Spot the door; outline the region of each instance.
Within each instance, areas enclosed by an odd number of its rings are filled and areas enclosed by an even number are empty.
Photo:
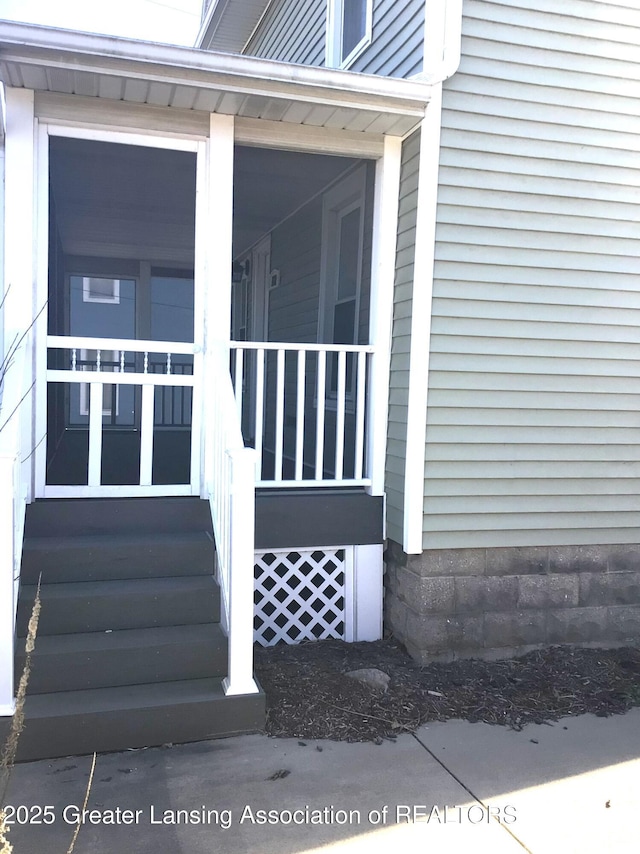
[[[46,340],[46,412],[47,436],[36,491],[40,497],[198,494],[200,490],[200,405],[204,312],[195,312],[195,304],[202,304],[203,277],[195,274],[196,175],[202,161],[202,146],[169,139],[149,146],[105,139],[55,137],[48,151],[50,168],[48,311],[48,334]]]

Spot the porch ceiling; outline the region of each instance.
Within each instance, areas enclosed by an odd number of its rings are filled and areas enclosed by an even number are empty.
[[[0,21],[0,79],[9,86],[143,104],[233,115],[246,118],[376,134],[403,135],[416,126],[424,115],[431,91],[428,85],[420,82],[294,65],[267,60],[43,27]]]

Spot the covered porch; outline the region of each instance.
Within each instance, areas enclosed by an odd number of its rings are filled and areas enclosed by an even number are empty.
[[[5,220],[5,340],[15,366],[2,403],[12,428],[3,432],[4,547],[1,570],[4,615],[0,665],[0,705],[10,715],[13,704],[13,649],[25,506],[36,499],[195,496],[209,503],[216,549],[215,574],[221,590],[221,622],[228,639],[227,696],[256,692],[252,671],[255,568],[279,547],[267,541],[275,526],[256,524],[256,506],[283,496],[340,494],[335,516],[361,495],[382,505],[401,138],[423,118],[430,91],[424,84],[367,77],[86,35],[10,25],[0,44],[0,69],[7,88],[6,207],[16,213]],[[330,548],[352,567],[344,608],[350,612],[349,640],[373,630],[365,585],[359,598],[358,565],[365,579],[372,560],[381,564],[382,534],[342,533],[336,542],[326,516],[318,519],[318,541],[299,542],[291,529],[285,561]]]

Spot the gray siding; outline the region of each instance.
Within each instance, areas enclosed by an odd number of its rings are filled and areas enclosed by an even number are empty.
[[[373,0],[372,43],[356,60],[349,70],[386,76],[407,78],[422,71],[425,16],[425,0]]]
[[[277,0],[268,9],[244,52],[251,55],[294,63],[321,66],[325,64],[327,0]],[[424,27],[424,0],[405,0],[399,4],[396,0],[373,0],[372,43],[349,68],[353,71],[396,77],[408,77],[422,70]]]
[[[403,143],[401,169],[400,197],[394,299],[393,333],[390,372],[389,415],[385,483],[387,499],[387,536],[399,543],[403,542],[404,484],[409,368],[410,324],[415,246],[415,232],[417,205],[418,167],[420,148],[420,135],[417,131]]]
[[[607,4],[590,0],[465,0],[461,70],[445,84],[425,473],[424,544],[426,548],[549,545],[637,542],[640,523],[640,462],[638,394],[640,390],[640,204],[640,9],[625,2]]]
[[[275,0],[268,9],[244,51],[245,54],[287,62],[319,66],[324,65],[325,52],[326,0]]]

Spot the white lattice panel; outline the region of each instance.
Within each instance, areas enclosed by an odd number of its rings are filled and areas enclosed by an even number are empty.
[[[256,553],[254,572],[254,639],[264,647],[283,642],[291,644],[306,640],[333,638],[343,639],[345,635],[346,565],[345,548],[323,549],[275,551]]]

